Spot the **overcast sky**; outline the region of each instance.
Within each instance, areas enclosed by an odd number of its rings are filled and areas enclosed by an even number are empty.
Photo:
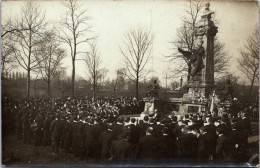
[[[98,35],[98,44],[104,67],[110,70],[108,77],[113,78],[117,67],[121,67],[123,58],[118,47],[121,43],[124,32],[139,26],[150,28],[154,37],[152,59],[149,63],[153,71],[149,76],[158,76],[163,84],[165,81],[163,73],[168,65],[174,67],[174,64],[168,62],[164,55],[168,55],[178,51],[173,51],[169,42],[175,39],[177,28],[181,26],[180,16],[183,15],[183,11],[188,8],[188,1],[182,1],[159,0],[149,1],[125,0],[121,1],[100,0],[96,1],[80,1],[81,7],[87,9],[88,15],[92,18],[90,22],[93,32],[89,35]],[[246,41],[246,37],[251,33],[258,24],[258,7],[256,2],[236,2],[232,1],[228,2],[218,1],[213,1],[210,8],[217,13],[215,17],[218,21],[218,38],[220,42],[224,43],[227,51],[232,55],[232,59],[230,63],[230,72],[240,76],[240,81],[245,80],[244,76],[238,71],[236,59],[239,57],[239,51],[244,45]],[[40,7],[46,11],[46,17],[49,22],[53,24],[57,23],[64,14],[65,8],[60,1],[39,1]],[[2,1],[2,22],[9,17],[15,17],[19,14],[21,6],[25,4],[25,1]],[[83,61],[77,61],[76,75],[80,77],[86,78],[86,68]],[[71,75],[71,60],[69,54],[63,65],[68,67],[67,72]]]

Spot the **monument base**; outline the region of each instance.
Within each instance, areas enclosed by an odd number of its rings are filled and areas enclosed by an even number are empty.
[[[160,98],[152,97],[147,97],[149,98],[145,98],[143,99],[145,103],[144,111],[140,114],[142,114],[146,115],[151,116],[155,114],[155,110],[158,110],[156,111],[161,112],[162,110],[162,100],[158,99]]]

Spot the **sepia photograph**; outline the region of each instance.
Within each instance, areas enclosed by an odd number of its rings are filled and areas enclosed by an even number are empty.
[[[252,0],[235,1],[231,0],[76,0],[1,0],[1,140],[2,167],[79,167],[196,167],[200,166],[215,167],[259,167],[259,2]]]

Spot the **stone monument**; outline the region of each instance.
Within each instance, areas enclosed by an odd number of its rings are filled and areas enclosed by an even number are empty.
[[[194,50],[192,51],[184,51],[179,48],[179,52],[190,61],[191,65],[190,77],[190,81],[188,81],[187,87],[189,88],[188,93],[184,94],[182,101],[185,103],[202,104],[206,104],[207,100],[210,94],[212,94],[214,87],[214,38],[218,32],[217,28],[212,20],[212,15],[214,12],[210,10],[210,4],[206,2],[205,7],[202,15],[195,28],[195,37],[196,35]]]
[[[179,52],[183,54],[183,56],[187,58],[191,66],[189,70],[190,79],[186,86],[188,89],[188,93],[184,94],[180,101],[179,100],[169,101],[174,104],[174,103],[179,105],[179,114],[189,113],[193,113],[205,111],[207,107],[208,100],[213,93],[214,85],[214,38],[217,32],[217,28],[212,20],[212,15],[214,12],[210,10],[210,4],[206,2],[205,7],[202,15],[195,28],[194,34],[195,32],[194,51],[185,51],[178,47]],[[148,97],[144,98],[145,104],[144,112],[140,115],[148,115],[150,116],[155,115],[156,111],[159,113],[164,111],[163,106],[169,102],[162,101],[158,96],[158,86],[155,82],[155,84],[151,85],[151,91],[147,92],[147,96]]]

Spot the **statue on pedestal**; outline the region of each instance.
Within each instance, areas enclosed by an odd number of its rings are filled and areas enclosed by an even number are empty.
[[[158,94],[159,86],[159,85],[155,79],[153,83],[154,84],[149,85],[148,88],[149,89],[150,89],[146,94],[147,97],[159,97],[159,92]]]
[[[190,80],[192,81],[196,80],[200,80],[201,74],[201,70],[206,66],[203,63],[203,59],[205,56],[205,51],[202,45],[200,45],[198,49],[194,50],[192,51],[194,52],[185,51],[180,48],[178,48],[178,51],[183,54],[183,56],[187,58],[189,62],[187,63],[191,64],[191,70],[189,75],[191,76]]]

